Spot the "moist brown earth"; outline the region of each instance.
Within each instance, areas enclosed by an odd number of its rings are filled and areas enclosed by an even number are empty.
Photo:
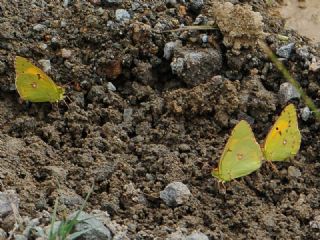
[[[232,1],[240,13],[252,12],[261,13],[263,25],[256,24],[255,39],[252,32],[244,38],[233,38],[229,27],[237,23],[236,14],[224,19],[222,5],[220,14],[212,8],[225,1],[206,0],[200,8],[191,4],[198,1],[148,1],[112,1],[120,3],[109,4],[105,1],[67,1],[67,7],[60,1],[12,1],[2,0],[0,6],[0,126],[0,167],[1,191],[15,189],[20,199],[20,216],[38,217],[44,210],[53,213],[55,199],[60,198],[58,216],[78,210],[94,181],[93,192],[86,207],[86,211],[97,209],[107,212],[117,224],[128,227],[127,237],[131,239],[164,239],[180,229],[187,234],[200,230],[211,239],[320,239],[319,207],[320,203],[319,124],[312,115],[306,122],[301,119],[299,110],[306,106],[301,99],[291,100],[297,106],[302,137],[301,151],[288,162],[276,163],[277,172],[268,163],[251,175],[226,183],[224,188],[219,187],[210,172],[216,165],[231,130],[240,119],[250,121],[257,139],[262,143],[269,129],[285,105],[279,101],[279,86],[285,81],[260,49],[254,45],[256,39],[264,38],[274,51],[283,44],[277,36],[281,34],[288,37],[295,47],[289,59],[282,59],[290,71],[319,107],[319,70],[310,71],[311,56],[319,60],[319,50],[310,44],[307,39],[287,30],[272,5],[259,1]],[[14,59],[16,55],[24,56],[39,66],[40,59],[51,60],[51,69],[48,73],[57,83],[67,88],[66,103],[20,103],[15,87]],[[175,207],[168,207],[159,197],[160,193],[170,182],[180,181],[187,185],[192,194],[189,201]],[[221,29],[162,32],[192,24],[197,20],[200,24],[219,23]],[[180,41],[170,57],[163,58],[165,43]],[[126,9],[131,16],[130,20],[116,21],[116,9]],[[191,65],[181,70],[177,58],[188,60],[190,56],[205,61],[187,62]],[[14,226],[2,221],[0,227],[8,231]],[[108,82],[112,82],[117,91],[111,91]],[[309,55],[298,54],[304,48]],[[176,72],[171,70],[171,66],[177,67]],[[292,174],[292,169],[302,174]]]

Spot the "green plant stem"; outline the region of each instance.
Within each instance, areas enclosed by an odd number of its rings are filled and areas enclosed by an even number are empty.
[[[265,43],[261,42],[260,41],[260,45],[265,53],[267,54],[270,59],[276,67],[282,74],[285,79],[291,84],[292,84],[301,96],[301,97],[304,102],[314,113],[317,120],[320,121],[320,113],[317,107],[312,100],[305,92],[300,85],[297,80],[294,79],[286,68],[281,61],[279,61],[275,54],[273,52]]]
[[[161,31],[165,33],[166,32],[176,32],[180,31],[193,30],[210,30],[219,29],[215,26],[205,25],[201,25],[197,26],[187,26],[176,29],[168,30]]]

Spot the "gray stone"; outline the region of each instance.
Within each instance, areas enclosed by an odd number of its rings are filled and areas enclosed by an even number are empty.
[[[63,0],[63,7],[68,7],[69,3],[69,0]]]
[[[307,59],[310,57],[310,53],[308,47],[309,46],[304,46],[299,48],[296,50],[297,56],[298,54],[301,58],[306,60]]]
[[[33,30],[40,32],[41,31],[45,29],[47,27],[45,25],[41,24],[37,24],[33,26]]]
[[[297,168],[293,166],[289,166],[288,169],[288,175],[291,177],[297,178],[301,176],[301,171]]]
[[[164,49],[164,53],[163,57],[168,60],[170,60],[171,59],[175,48],[180,47],[182,46],[182,42],[179,40],[175,41],[172,41],[165,44]]]
[[[300,94],[293,85],[287,82],[284,83],[280,85],[279,93],[279,97],[282,103],[287,103],[289,100],[297,98],[300,98]]]
[[[280,57],[282,57],[288,59],[290,56],[294,47],[294,43],[289,43],[289,44],[282,46],[276,50],[276,54]]]
[[[307,107],[305,107],[300,110],[301,117],[303,121],[307,121],[309,118],[311,114],[311,112],[309,108]]]
[[[196,18],[193,23],[193,25],[209,25],[208,22],[208,17],[204,15],[200,14],[196,17]]]
[[[125,20],[129,20],[131,17],[128,11],[124,9],[117,9],[115,13],[115,16],[116,20],[120,22]]]
[[[0,74],[6,73],[5,72],[7,68],[6,64],[2,61],[0,61]]]
[[[166,0],[166,5],[167,3],[169,7],[175,7],[177,4],[177,0]]]
[[[66,21],[62,19],[60,23],[60,26],[63,28],[67,26],[67,22]]]
[[[201,41],[204,43],[208,43],[208,35],[207,34],[203,34],[202,36],[201,34]]]
[[[172,72],[178,75],[182,75],[183,73],[185,60],[182,58],[176,58],[171,64],[171,66]]]
[[[116,87],[114,86],[112,82],[108,82],[107,85],[108,90],[111,91],[116,91]]]
[[[172,207],[183,204],[190,198],[191,194],[191,193],[186,185],[181,182],[173,182],[166,186],[164,190],[160,192],[160,197],[168,206]]]
[[[74,103],[80,106],[80,107],[84,107],[85,105],[85,97],[83,92],[73,92],[73,97],[72,95],[73,103]]]
[[[47,49],[48,47],[48,45],[44,43],[39,43],[38,48],[39,46],[39,49],[43,50],[43,51]]]
[[[189,152],[191,148],[190,147],[188,144],[180,144],[179,147],[179,151],[182,152]]]
[[[7,239],[7,234],[1,227],[0,230],[0,239]]]
[[[186,236],[184,232],[186,231],[182,231],[185,229],[180,229],[179,227],[176,231],[168,235],[169,236],[165,239],[168,240],[186,240]]]
[[[206,82],[210,81],[211,77],[221,69],[222,65],[222,58],[220,53],[215,49],[211,48],[194,50],[190,49],[181,48],[177,48],[174,52],[174,56],[173,60],[170,65],[172,72],[178,76],[188,85],[193,87]]]
[[[320,215],[318,215],[314,217],[314,220],[310,221],[309,224],[311,228],[316,229],[320,229]]]
[[[93,85],[89,92],[87,97],[90,101],[95,102],[95,101],[97,102],[101,100],[103,100],[103,99],[105,96],[106,95],[105,90],[103,86],[95,85],[94,87]]]
[[[202,8],[204,4],[204,1],[202,0],[190,0],[190,5],[189,7],[191,11],[196,11],[194,12],[199,11],[202,9]]]
[[[79,221],[80,221],[75,227],[73,232],[85,232],[78,236],[82,239],[89,240],[103,240],[112,239],[111,233],[109,229],[106,227],[92,215],[88,214],[87,213],[82,211],[79,215],[77,219]],[[76,216],[77,212],[75,212],[69,216],[68,215],[68,219],[72,219]]]
[[[314,72],[316,72],[320,70],[320,60],[314,57],[314,59],[313,57],[311,63],[309,67],[309,71]]]
[[[62,48],[61,51],[61,56],[64,58],[70,58],[72,54],[72,51],[68,49],[64,48]]]
[[[8,190],[4,192],[0,192],[0,218],[3,218],[13,213],[14,210],[18,211],[19,205],[20,200],[19,197],[14,190]],[[12,209],[13,206],[16,209]]]
[[[186,237],[186,240],[209,240],[209,238],[204,234],[200,232],[195,232],[191,234]]]
[[[132,120],[133,109],[131,108],[126,108],[125,110],[124,108],[123,117],[123,121],[126,122],[131,122]]]
[[[14,237],[15,240],[27,240],[29,239],[25,236],[21,234],[15,234]]]
[[[50,60],[42,59],[38,61],[41,66],[42,66],[42,70],[47,73],[48,72],[51,70],[51,64]]]
[[[123,0],[103,0],[103,3],[108,4],[119,4],[123,2]]]

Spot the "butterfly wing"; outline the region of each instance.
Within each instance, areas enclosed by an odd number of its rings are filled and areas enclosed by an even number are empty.
[[[218,167],[217,169],[213,170],[212,174],[220,180],[224,182],[237,178],[248,175],[261,167],[263,157],[260,146],[256,141],[254,135],[250,126],[246,121],[242,120],[234,128],[221,156]]]
[[[301,142],[301,135],[298,126],[298,122],[297,118],[296,109],[293,104],[289,104],[282,112],[280,116],[275,123],[269,132],[266,138],[264,145],[264,154],[267,161],[283,161],[288,159],[292,156],[296,155],[299,150]]]
[[[25,58],[17,56],[15,60],[16,78],[15,82],[17,90],[22,99],[33,102],[56,102],[64,98],[63,93],[64,95],[64,89],[56,85],[51,78],[40,69],[34,65],[29,61]]]

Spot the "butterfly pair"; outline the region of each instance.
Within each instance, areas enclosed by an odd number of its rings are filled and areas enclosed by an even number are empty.
[[[256,140],[249,124],[243,120],[238,123],[233,130],[229,139],[224,149],[217,168],[212,171],[212,175],[220,180],[220,181],[225,182],[244,176],[248,175],[261,167],[263,158],[267,161],[284,161],[297,154],[299,150],[301,141],[301,135],[298,127],[298,123],[296,109],[293,104],[289,104],[283,111],[269,132],[263,145],[262,150]]]
[[[49,76],[25,58],[18,56],[15,59],[16,80],[15,83],[18,92],[22,100],[33,102],[48,102],[52,103],[57,102],[64,99],[65,88],[57,86]]]

